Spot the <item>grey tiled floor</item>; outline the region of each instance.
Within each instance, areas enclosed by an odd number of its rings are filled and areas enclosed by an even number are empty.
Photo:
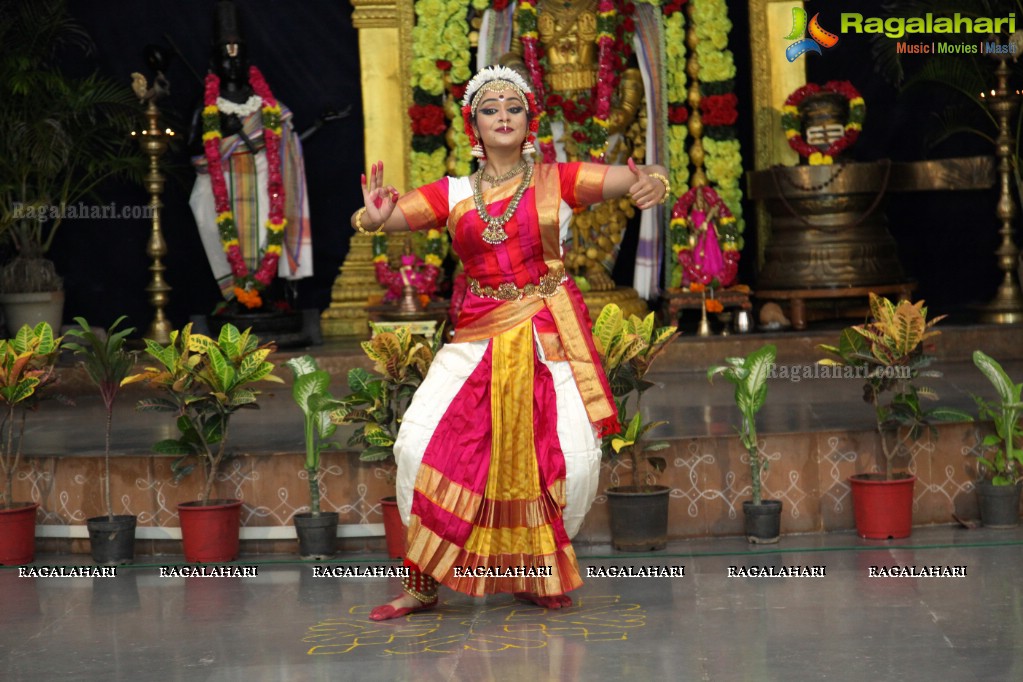
[[[943,527],[917,529],[906,541],[871,542],[846,533],[785,537],[777,547],[752,546],[737,538],[676,542],[664,551],[629,557],[603,547],[578,547],[582,567],[684,566],[684,578],[588,578],[569,609],[548,612],[500,594],[479,600],[443,590],[440,608],[382,624],[366,620],[367,610],[400,589],[394,578],[315,578],[312,565],[289,557],[259,563],[256,578],[160,578],[157,563],[121,567],[116,578],[25,578],[13,568],[0,568],[0,680],[262,681],[342,680],[885,680],[1002,681],[1023,679],[1023,584],[1019,576],[1023,530],[996,531]],[[895,565],[965,567],[966,578],[869,578],[870,567]],[[731,566],[823,566],[827,575],[815,578],[727,577]],[[377,556],[338,556],[332,565],[390,565]],[[37,564],[88,564],[88,557],[38,557]],[[175,564],[175,557],[161,557],[160,565]]]

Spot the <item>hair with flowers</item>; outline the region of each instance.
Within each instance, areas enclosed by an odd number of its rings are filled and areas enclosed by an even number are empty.
[[[486,85],[497,82],[507,83],[524,97],[527,105],[527,114],[529,121],[529,130],[527,134],[526,142],[531,143],[535,141],[540,113],[536,99],[532,91],[520,74],[509,67],[498,65],[482,68],[466,85],[461,108],[465,132],[469,139],[470,145],[477,145],[479,141],[475,134],[473,123],[478,97],[484,90]]]
[[[482,69],[469,81],[466,87],[462,102],[463,108],[467,106],[474,110],[473,100],[483,86],[494,81],[507,81],[525,96],[533,92],[521,75],[509,67],[498,65],[493,65]]]

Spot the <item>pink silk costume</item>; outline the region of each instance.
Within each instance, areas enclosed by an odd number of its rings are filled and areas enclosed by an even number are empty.
[[[555,278],[562,281],[552,296],[501,300],[468,291],[456,326],[454,340],[440,351],[454,357],[475,341],[488,343],[476,365],[441,379],[454,393],[449,405],[414,438],[428,441],[416,474],[409,515],[407,563],[454,589],[474,596],[498,592],[529,592],[544,596],[561,595],[582,585],[577,563],[561,514],[566,505],[566,464],[558,433],[559,414],[549,361],[566,361],[586,413],[579,423],[592,425],[590,438],[619,430],[615,405],[593,345],[588,314],[573,280],[563,277],[558,212],[562,200],[576,208],[601,201],[606,165],[573,163],[536,166],[533,180],[505,229],[509,238],[494,246],[480,238],[485,226],[470,196],[449,209],[448,177],[402,196],[398,205],[413,230],[447,226],[454,248],[478,291],[510,284],[519,289]],[[428,387],[453,364],[439,356],[405,416],[395,449],[399,467],[399,504],[401,508],[403,451],[423,445],[406,445],[404,438],[438,399]],[[502,214],[518,186],[513,182],[486,192],[483,197],[492,216]],[[506,571],[533,568],[549,571],[548,577],[505,575]]]

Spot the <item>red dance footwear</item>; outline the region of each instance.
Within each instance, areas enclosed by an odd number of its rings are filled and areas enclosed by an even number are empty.
[[[530,602],[538,606],[549,609],[554,609],[567,608],[573,605],[572,598],[566,595],[540,596],[534,593],[522,592],[517,592],[514,596],[518,599]]]
[[[376,621],[383,621],[402,617],[412,613],[433,609],[437,604],[439,600],[435,599],[430,602],[419,602],[416,606],[395,608],[389,603],[374,608],[369,615],[370,619]]]

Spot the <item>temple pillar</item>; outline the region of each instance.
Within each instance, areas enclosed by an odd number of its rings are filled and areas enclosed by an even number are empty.
[[[364,137],[364,162],[383,161],[389,183],[401,190],[408,188],[411,133],[407,113],[412,101],[406,65],[411,62],[411,34],[414,21],[412,0],[353,0],[353,24],[358,31]],[[383,293],[383,288],[376,281],[372,261],[370,236],[356,234],[351,239],[349,251],[332,288],[331,303],[322,316],[323,336],[368,338],[370,333],[366,309],[368,296]]]

